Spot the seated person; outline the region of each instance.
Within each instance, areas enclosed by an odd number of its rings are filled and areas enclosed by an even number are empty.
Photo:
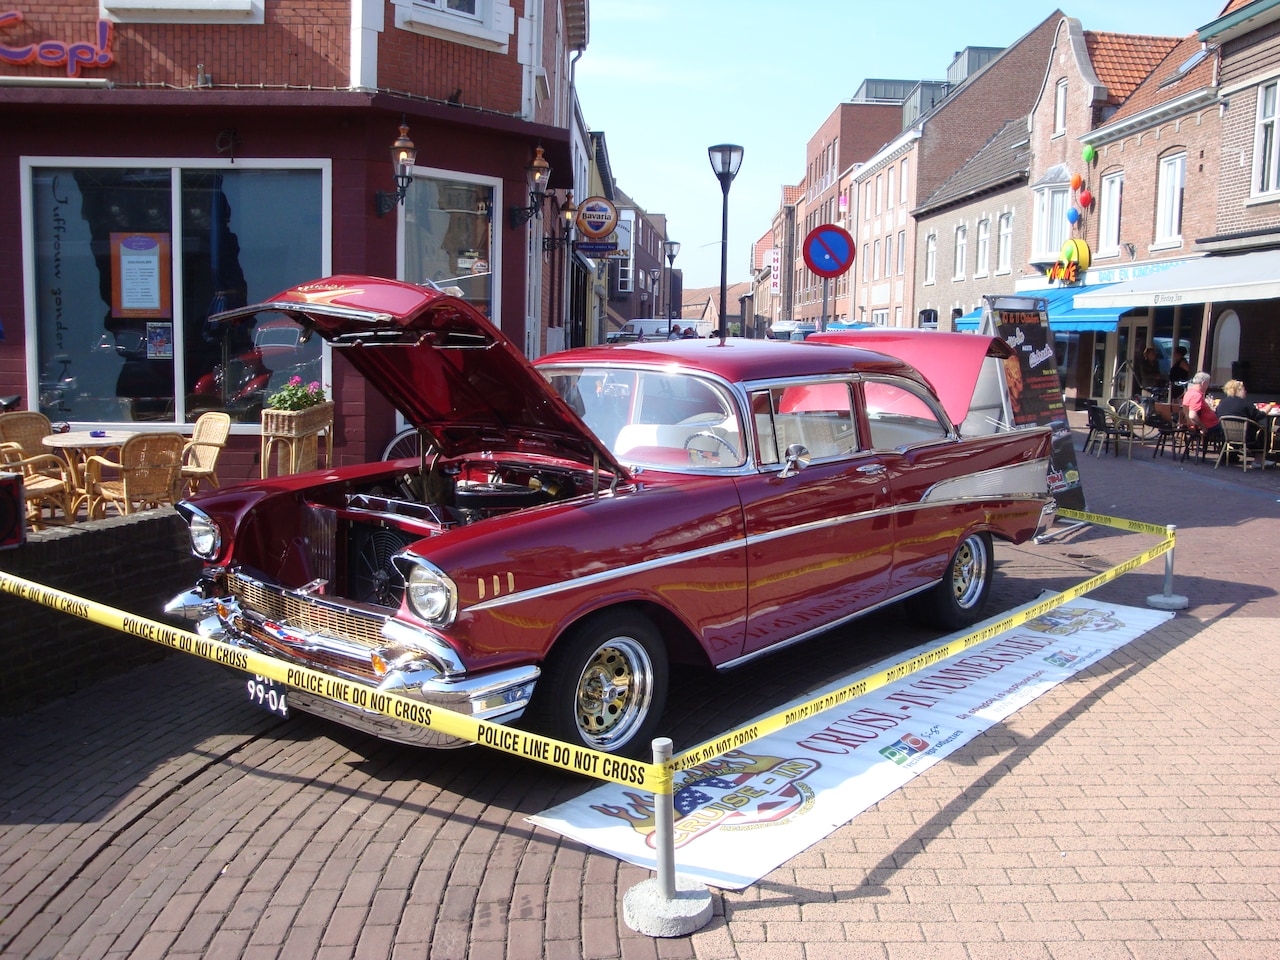
[[[1215,411],[1217,418],[1229,416],[1248,419],[1251,423],[1246,433],[1246,443],[1249,448],[1261,452],[1265,446],[1265,429],[1262,415],[1253,404],[1246,400],[1247,391],[1242,381],[1233,379],[1224,384],[1223,390],[1226,395],[1219,403]]]
[[[1192,375],[1185,348],[1180,346],[1174,348],[1169,377],[1173,398],[1179,397],[1185,387],[1185,383],[1191,379]]]
[[[1136,386],[1142,389],[1153,390],[1160,386],[1163,380],[1159,365],[1157,353],[1154,347],[1148,346],[1136,362]]]
[[[1182,405],[1188,425],[1195,433],[1208,440],[1221,439],[1222,433],[1217,412],[1205,396],[1211,376],[1206,372],[1200,371],[1192,377],[1182,397]]]

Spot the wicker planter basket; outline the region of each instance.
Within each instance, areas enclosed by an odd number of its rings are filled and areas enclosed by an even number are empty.
[[[264,435],[289,438],[297,438],[316,434],[332,425],[334,418],[334,401],[327,401],[301,410],[283,410],[271,408],[263,408],[261,415],[262,431]]]

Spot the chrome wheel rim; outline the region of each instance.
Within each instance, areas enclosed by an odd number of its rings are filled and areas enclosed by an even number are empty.
[[[597,748],[607,749],[621,746],[632,738],[647,716],[653,696],[654,685],[653,664],[645,648],[633,638],[616,637],[599,646],[587,661],[577,685],[575,703],[575,721],[583,740]]]
[[[985,584],[988,565],[988,555],[985,542],[980,536],[970,536],[963,542],[957,552],[952,569],[952,586],[956,602],[961,608],[968,609],[974,606],[981,596]]]

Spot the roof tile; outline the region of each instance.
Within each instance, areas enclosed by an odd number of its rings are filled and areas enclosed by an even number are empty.
[[[1119,105],[1130,95],[1179,42],[1178,38],[1091,31],[1084,32],[1088,54],[1098,79],[1106,86],[1108,95],[1107,102]]]

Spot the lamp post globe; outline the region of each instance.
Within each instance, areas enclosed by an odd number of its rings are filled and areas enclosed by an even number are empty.
[[[713,170],[720,183],[723,195],[722,214],[721,269],[719,308],[719,335],[722,346],[727,336],[726,308],[727,292],[727,243],[728,221],[728,196],[731,183],[738,173],[743,157],[743,147],[732,144],[718,144],[708,148],[709,159]]]

